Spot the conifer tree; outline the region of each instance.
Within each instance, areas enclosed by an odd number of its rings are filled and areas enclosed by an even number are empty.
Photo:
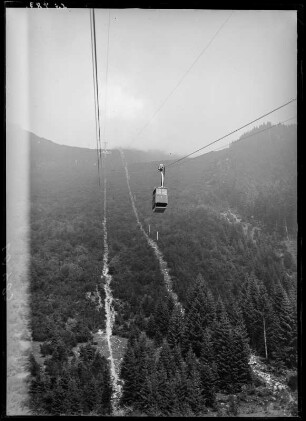
[[[154,416],[158,415],[159,411],[158,402],[158,386],[156,374],[155,367],[154,367],[150,374],[145,376],[145,380],[142,387],[141,394],[141,398],[137,406],[140,410],[149,415],[153,415]]]
[[[173,383],[169,380],[163,364],[159,365],[156,373],[157,381],[157,396],[158,406],[160,410],[163,415],[170,415],[173,410],[175,403],[176,396]]]
[[[181,345],[183,341],[184,333],[184,319],[180,309],[178,306],[175,306],[173,310],[169,324],[169,326],[167,336],[167,340],[171,348],[173,348],[177,345]]]
[[[44,395],[46,391],[47,384],[46,383],[46,377],[43,373],[41,369],[36,374],[36,376],[32,378],[29,389],[30,399],[30,406],[35,412],[40,410],[41,408],[42,410],[42,398]]]
[[[185,356],[188,351],[189,344],[191,344],[193,350],[197,357],[200,357],[202,339],[203,339],[204,330],[209,326],[210,327],[215,319],[215,303],[212,295],[201,275],[197,279],[194,289],[189,296],[188,312],[186,310],[185,323],[186,340],[183,344],[183,352]]]
[[[126,352],[123,359],[121,367],[121,376],[124,381],[123,390],[122,388],[121,405],[130,405],[134,403],[135,397],[135,392],[136,384],[135,373],[137,361],[136,360],[133,346],[130,341],[127,346]]]
[[[232,391],[238,392],[241,390],[241,386],[249,383],[252,381],[250,367],[248,363],[249,358],[249,354],[246,345],[245,340],[242,335],[240,329],[234,328],[231,335],[231,348],[232,352],[231,359],[232,386]]]
[[[170,318],[169,308],[167,302],[163,301],[164,300],[159,300],[156,305],[155,308],[153,316],[155,321],[156,329],[155,339],[158,346],[159,345],[161,344],[163,338],[166,337],[168,331],[168,327]]]
[[[203,401],[206,406],[213,406],[215,401],[215,397],[217,378],[216,366],[214,362],[213,346],[210,333],[208,329],[206,329],[202,344],[201,353],[199,361],[199,372],[201,381],[202,391],[202,397]]]
[[[202,387],[200,375],[198,368],[198,363],[196,357],[191,348],[190,348],[188,352],[186,360],[187,378],[187,402],[191,410],[196,414],[203,410],[204,406],[202,396]]]
[[[177,372],[175,376],[175,391],[179,405],[181,415],[188,415],[191,413],[191,409],[189,405],[187,397],[188,397],[188,383],[187,368],[186,363],[182,362],[180,373]]]
[[[203,334],[203,339],[201,348],[200,359],[201,363],[204,364],[210,365],[214,362],[213,349],[213,345],[211,337],[211,332],[209,328],[206,328]]]
[[[96,388],[99,392],[97,401],[95,407],[97,412],[101,414],[111,414],[111,406],[112,388],[110,372],[109,364],[105,357],[101,356],[99,352],[97,352],[94,359],[92,363],[91,370],[94,375],[96,382]]]
[[[176,371],[175,363],[173,358],[171,349],[166,339],[164,339],[162,347],[160,351],[160,352],[157,364],[157,370],[166,372],[167,379],[169,379],[170,380],[175,373]]]
[[[229,317],[230,322],[232,326],[236,328],[241,334],[244,340],[246,348],[247,348],[249,352],[249,339],[248,332],[246,327],[242,309],[241,310],[240,303],[241,299],[238,295],[238,298],[236,300],[231,294],[229,301],[228,300],[227,310]]]
[[[201,384],[201,398],[206,407],[211,407],[214,406],[216,394],[215,396],[216,390],[216,377],[214,373],[214,368],[210,367],[208,364],[204,363],[205,364],[200,364],[199,371],[200,378]]]
[[[150,315],[150,316],[147,323],[146,332],[149,338],[154,338],[156,334],[156,323],[153,315]]]
[[[134,404],[136,408],[144,408],[147,401],[149,403],[151,399],[150,395],[152,386],[156,387],[156,382],[154,383],[148,381],[154,374],[155,359],[154,354],[154,350],[152,346],[148,341],[146,336],[143,332],[140,337],[137,345],[134,350],[135,354],[136,364],[135,371],[136,385]]]
[[[222,301],[220,296],[217,303],[216,311],[217,315],[217,319],[212,328],[212,338],[215,360],[217,366],[218,378],[218,389],[222,391],[226,391],[230,389],[231,383],[231,360],[232,352],[230,344],[231,344],[231,327]]]
[[[278,343],[278,348],[274,350],[273,356],[278,362],[290,368],[296,366],[296,341],[297,333],[295,329],[296,327],[291,303],[285,291],[279,281],[274,288],[273,302],[274,300],[274,308],[278,322],[277,324],[276,339]]]
[[[68,415],[76,415],[81,413],[81,406],[82,394],[80,389],[78,385],[77,379],[74,377],[70,377],[68,380],[68,388],[65,401],[66,413]]]
[[[172,353],[172,355],[173,361],[175,365],[175,370],[180,373],[182,369],[182,366],[184,362],[182,355],[181,348],[179,345],[177,345],[173,348]]]
[[[267,291],[263,283],[253,274],[248,277],[245,296],[242,305],[244,317],[250,341],[249,343],[251,348],[261,355],[268,358],[271,350],[268,344],[273,342],[272,324],[273,314]]]

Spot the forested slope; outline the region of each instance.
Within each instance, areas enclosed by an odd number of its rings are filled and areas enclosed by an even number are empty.
[[[255,383],[248,362],[250,349],[268,360],[275,366],[294,369],[296,365],[296,266],[282,242],[286,227],[294,237],[296,216],[294,135],[296,127],[265,131],[261,136],[271,131],[272,141],[266,146],[266,138],[258,138],[262,149],[255,147],[255,136],[232,145],[229,149],[211,153],[170,168],[166,173],[166,184],[169,189],[169,207],[163,215],[153,215],[151,209],[151,196],[154,186],[159,184],[157,162],[135,163],[132,151],[126,152],[132,191],[143,226],[155,240],[157,230],[159,234],[158,244],[169,266],[174,288],[185,310],[184,315],[177,311],[168,295],[155,257],[138,227],[131,205],[126,178],[119,151],[113,151],[103,162],[101,173],[107,180],[107,222],[109,249],[109,262],[116,315],[113,334],[129,338],[121,372],[124,382],[121,405],[145,413],[158,415],[201,414],[216,406],[216,393],[241,392],[241,387]],[[33,136],[31,154],[31,324],[33,339],[42,343],[43,365],[32,359],[31,405],[35,412],[53,414],[106,414],[111,412],[110,400],[111,390],[107,361],[97,353],[93,335],[105,326],[104,311],[97,311],[98,296],[105,298],[101,278],[103,251],[102,225],[103,211],[103,196],[98,183],[95,151],[58,146]],[[231,224],[221,214],[230,208],[261,227],[261,233],[254,238],[246,235],[241,224]],[[85,344],[78,357],[73,351],[76,345]],[[259,160],[267,157],[266,165]]]

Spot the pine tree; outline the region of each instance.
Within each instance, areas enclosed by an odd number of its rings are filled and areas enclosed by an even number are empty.
[[[191,411],[191,409],[188,402],[188,383],[187,368],[186,363],[182,362],[181,369],[180,367],[180,372],[177,372],[175,376],[175,392],[179,405],[180,414],[184,416],[189,415],[190,415]]]
[[[269,358],[269,354],[271,350],[269,346],[269,343],[273,342],[272,323],[273,316],[268,294],[264,285],[254,274],[253,274],[248,277],[244,300],[241,301],[244,318],[250,340],[249,344],[251,348],[264,357]]]
[[[169,380],[165,369],[163,364],[159,364],[156,374],[157,382],[157,400],[159,409],[163,415],[168,415],[172,413],[175,403],[176,396],[173,383]]]
[[[149,338],[154,338],[156,334],[156,323],[153,315],[150,315],[150,316],[147,323],[146,332]]]
[[[174,360],[172,355],[172,351],[166,339],[164,339],[162,347],[160,351],[160,352],[157,364],[157,370],[164,371],[166,374],[168,381],[172,378],[176,371],[176,368]]]
[[[202,396],[202,387],[198,364],[196,357],[191,348],[190,348],[188,352],[186,360],[187,378],[187,394],[186,396],[188,405],[195,415],[204,409],[204,406]]]
[[[179,345],[176,345],[172,350],[172,355],[173,361],[175,365],[175,371],[180,373],[182,369],[182,366],[184,362],[182,355],[181,349]]]
[[[215,401],[215,396],[216,398],[215,391],[216,377],[215,377],[213,369],[208,365],[205,362],[204,364],[200,364],[199,371],[200,378],[201,384],[201,396],[202,400],[206,406],[212,407],[214,405]]]
[[[31,381],[29,389],[30,399],[30,406],[35,413],[36,413],[44,408],[41,407],[43,407],[42,403],[43,397],[46,391],[47,384],[46,383],[46,377],[43,373],[41,369]]]
[[[231,342],[231,327],[222,301],[220,296],[217,303],[217,320],[214,324],[212,328],[212,338],[215,360],[217,365],[218,379],[217,383],[219,391],[226,391],[230,389],[231,383],[231,361],[232,351],[230,346]]]
[[[156,394],[156,381],[155,383],[149,380],[153,379],[155,370],[155,363],[154,350],[152,346],[148,341],[145,334],[142,334],[139,339],[138,343],[134,350],[135,354],[136,363],[135,372],[136,384],[134,404],[135,408],[144,409],[146,408],[147,403],[151,401],[151,389],[154,385],[154,390]]]
[[[96,388],[99,392],[97,402],[95,407],[97,412],[100,414],[111,414],[111,406],[112,388],[110,370],[109,363],[105,357],[101,356],[99,352],[97,352],[91,366],[91,370],[95,378],[96,384]]]
[[[215,307],[215,303],[212,295],[206,284],[201,276],[199,276],[196,283],[193,291],[189,295],[188,311],[186,311],[185,324],[186,340],[183,344],[183,353],[185,356],[188,351],[189,344],[191,344],[193,350],[197,357],[200,357],[202,338],[203,340],[204,331],[207,327],[211,326],[216,317]]]
[[[124,381],[123,390],[122,388],[121,405],[132,405],[135,399],[136,380],[135,377],[136,364],[137,364],[134,351],[133,345],[129,342],[121,365],[121,376]]]
[[[248,332],[246,327],[242,309],[239,303],[242,299],[238,296],[237,300],[232,296],[231,295],[227,306],[227,310],[229,317],[230,322],[233,327],[234,327],[239,331],[243,338],[245,343],[245,345],[249,353],[249,339]]]
[[[157,415],[159,411],[158,404],[158,392],[157,394],[158,387],[155,369],[155,366],[149,375],[146,375],[141,392],[141,399],[138,405],[139,410],[149,415]]]
[[[40,366],[37,362],[32,352],[31,353],[29,359],[29,365],[31,376],[35,377],[40,374]]]
[[[65,401],[66,414],[69,415],[77,415],[81,413],[81,406],[82,394],[77,382],[77,380],[75,377],[71,377],[68,381],[68,388]]]
[[[214,362],[213,349],[213,345],[211,337],[211,333],[210,329],[206,328],[203,334],[203,338],[201,348],[200,358],[201,364],[205,364],[210,365]]]
[[[278,344],[278,348],[274,351],[273,356],[279,363],[284,365],[289,368],[296,366],[296,341],[297,333],[295,329],[296,326],[293,314],[294,314],[291,303],[285,291],[279,282],[274,289],[273,302],[274,300],[274,308],[278,321],[277,326],[276,337]]]
[[[239,392],[241,388],[241,386],[249,383],[252,381],[250,367],[248,363],[249,358],[249,354],[246,345],[245,340],[242,335],[239,329],[233,328],[231,336],[231,348],[232,352],[231,359],[232,386],[232,391]]]
[[[173,348],[177,345],[181,345],[183,341],[184,333],[184,319],[180,309],[178,306],[175,306],[173,310],[169,324],[169,326],[167,336],[167,340],[171,348]]]
[[[208,329],[206,329],[202,344],[201,353],[199,361],[199,372],[201,381],[202,393],[202,398],[206,406],[213,406],[215,401],[216,381],[217,383],[216,368],[214,362],[213,349],[213,345],[211,341],[211,337],[210,333]]]
[[[96,350],[92,345],[88,344],[84,346],[82,346],[80,347],[79,354],[79,359],[85,364],[89,364],[94,360],[96,352]]]
[[[156,329],[155,340],[158,346],[159,345],[161,344],[163,338],[167,335],[170,316],[168,303],[161,300],[159,300],[156,305],[155,308],[153,316],[155,321]]]
[[[96,384],[95,379],[91,377],[89,381],[87,382],[86,387],[83,387],[82,392],[82,407],[84,414],[87,414],[93,410],[98,401],[98,394],[100,391],[96,388]]]

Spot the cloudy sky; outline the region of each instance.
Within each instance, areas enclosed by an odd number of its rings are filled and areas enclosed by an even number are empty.
[[[188,153],[199,148],[295,97],[296,97],[297,42],[296,11],[182,10],[95,9],[99,87],[100,95],[102,141],[107,140],[110,148],[119,146],[146,149],[162,149],[170,153]],[[90,26],[90,11],[86,9],[21,9],[8,8],[6,12],[6,21],[7,121],[61,144],[95,148],[96,140]],[[296,102],[261,121],[280,122],[296,115]],[[215,150],[240,136],[242,132],[214,146]]]

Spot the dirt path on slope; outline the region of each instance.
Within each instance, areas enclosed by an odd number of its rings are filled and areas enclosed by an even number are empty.
[[[129,175],[128,170],[123,151],[121,149],[120,152],[123,166],[125,170],[127,183],[132,206],[138,225],[140,229],[147,241],[149,245],[153,250],[156,257],[159,263],[160,269],[163,275],[166,288],[168,293],[171,297],[175,305],[180,308],[182,314],[184,314],[184,310],[180,302],[179,302],[177,294],[173,290],[172,284],[172,280],[169,274],[169,269],[167,263],[164,259],[163,255],[155,241],[152,240],[147,234],[142,225],[139,218],[137,209],[135,204],[134,197],[132,193],[129,180],[131,179]]]
[[[105,293],[105,302],[106,328],[106,338],[109,354],[111,377],[113,391],[112,404],[113,415],[118,415],[118,406],[121,394],[121,383],[119,377],[119,366],[115,364],[115,361],[113,353],[112,334],[115,317],[115,311],[113,305],[113,297],[111,287],[112,277],[109,273],[108,258],[109,252],[107,238],[107,229],[106,206],[106,187],[107,181],[104,177],[104,206],[103,229],[103,236],[104,246],[102,279]],[[99,303],[101,308],[101,298],[99,293]]]

